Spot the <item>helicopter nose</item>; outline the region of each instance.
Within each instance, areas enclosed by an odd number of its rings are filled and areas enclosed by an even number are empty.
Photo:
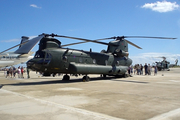
[[[51,60],[38,59],[39,60],[35,59],[32,59],[27,62],[27,67],[31,69],[36,71],[40,71],[42,68],[43,67],[47,67],[49,65],[50,61]]]
[[[33,68],[34,64],[35,63],[31,60],[30,60],[26,63],[27,67],[28,68],[34,70]]]
[[[27,62],[27,66],[30,70],[31,69],[35,71],[38,71],[38,67],[39,69],[40,67],[37,63],[36,61],[31,60]]]

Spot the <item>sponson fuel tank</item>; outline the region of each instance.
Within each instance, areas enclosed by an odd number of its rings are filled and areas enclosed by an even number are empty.
[[[73,62],[72,61],[69,65],[68,71],[72,73],[76,73],[87,74],[115,74],[119,75],[123,74],[128,70],[128,66],[105,66],[99,65],[93,64],[95,65],[89,64],[80,64]],[[128,58],[127,63],[131,64],[133,62],[131,61],[133,60],[129,59]]]

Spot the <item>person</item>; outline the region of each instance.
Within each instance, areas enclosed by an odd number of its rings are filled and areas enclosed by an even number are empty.
[[[147,67],[148,71],[148,75],[151,75],[151,69],[152,69],[149,63],[148,65],[148,69]]]
[[[29,68],[27,68],[27,77],[29,80],[30,76],[29,72],[30,72]]]
[[[25,68],[21,67],[21,78],[24,78],[23,73],[24,73],[24,69]]]
[[[9,69],[6,69],[7,73],[6,74],[6,78],[9,77]]]
[[[15,79],[16,77],[16,69],[17,68],[13,67],[13,75]]]
[[[128,73],[130,76],[131,72],[131,67],[129,65],[128,69]]]
[[[12,79],[13,73],[13,68],[11,66],[9,69],[9,73]]]
[[[131,76],[133,73],[133,64],[131,67]]]
[[[134,68],[134,76],[137,70],[137,65],[135,65]]]
[[[137,75],[140,75],[141,71],[141,67],[138,63],[137,65]]]
[[[154,66],[154,76],[157,75],[157,66]]]
[[[140,65],[141,69],[141,73],[139,74],[143,75],[143,67],[141,63]]]
[[[18,70],[18,78],[21,78],[21,70],[19,65]]]
[[[148,73],[148,67],[146,62],[144,67],[145,71],[145,75],[149,74]]]

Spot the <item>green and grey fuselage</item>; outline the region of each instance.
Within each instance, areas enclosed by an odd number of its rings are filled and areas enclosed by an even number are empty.
[[[45,72],[51,74],[61,73],[68,74],[95,74],[116,75],[124,75],[128,69],[128,67],[132,64],[132,60],[128,57],[128,47],[126,41],[122,41],[122,43],[118,43],[118,44],[122,44],[126,48],[124,50],[120,49],[123,47],[118,47],[114,45],[116,44],[111,41],[107,51],[99,53],[90,51],[83,51],[74,49],[62,48],[60,46],[60,42],[55,41],[57,40],[47,41],[45,40],[46,42],[41,41],[39,45],[39,49],[33,59],[29,60],[27,63],[27,65],[30,69],[41,72]],[[115,47],[112,47],[111,42]]]

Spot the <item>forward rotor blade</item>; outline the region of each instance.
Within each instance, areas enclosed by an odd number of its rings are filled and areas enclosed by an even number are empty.
[[[61,47],[64,47],[74,45],[79,44],[86,43],[88,42],[79,42],[75,43],[67,44],[65,45],[61,45]]]
[[[60,35],[54,34],[45,34],[46,36],[50,36],[55,37],[53,36],[67,38],[79,40],[86,41],[84,42],[72,43],[70,44],[62,45],[62,47],[67,46],[73,45],[80,44],[88,42],[92,42],[106,45],[110,45],[109,44],[104,42],[100,42],[100,40],[105,40],[112,39],[121,40],[125,38],[145,38],[160,39],[169,39],[173,40],[178,38],[163,37],[156,37],[142,36],[121,36],[106,38],[94,40],[92,40],[81,38],[73,37]],[[127,40],[126,40],[128,43],[140,49],[142,49],[142,48],[131,42]]]
[[[159,39],[173,39],[171,40],[176,39],[178,38],[164,37],[158,37],[144,36],[118,36],[116,37],[112,37],[108,38],[98,39],[99,40],[104,40],[111,39],[115,39],[122,38],[120,39],[125,38],[146,38]],[[80,40],[85,40],[87,39],[73,37],[60,35],[54,34],[45,34],[43,35],[50,36],[54,37],[54,36],[68,38]]]
[[[61,45],[64,46],[66,46],[78,44],[89,42],[100,43],[98,44],[108,45],[108,43],[97,41],[100,39],[95,40],[91,40],[82,38],[79,38],[67,36],[57,35],[57,37],[61,37],[66,38],[75,39],[85,41],[85,42],[74,43],[65,45]]]
[[[129,41],[124,39],[124,40],[133,46],[137,48],[142,49],[142,48],[133,43]]]
[[[17,50],[16,49],[15,53],[20,54],[26,54],[30,52],[34,47],[37,43],[38,42],[45,36],[42,35],[40,36],[35,37],[31,39],[30,39],[28,43],[24,45]]]
[[[14,48],[24,44],[28,42],[27,40],[26,42],[16,45],[12,47],[1,52],[0,53],[1,54]]]
[[[96,39],[97,41],[102,40],[107,40],[112,39],[116,39],[116,37],[112,37],[108,38]]]
[[[84,42],[71,43],[71,44],[62,45],[62,47],[65,47],[65,46],[71,46],[71,45],[82,44],[82,43],[87,43],[87,42],[95,42],[95,43],[104,44],[104,45],[108,45],[108,43],[105,43],[105,42],[99,42],[100,40],[106,40],[109,39],[109,38],[103,38],[103,39],[89,40]],[[110,38],[111,39],[111,38]],[[78,40],[79,40],[79,39]],[[86,39],[87,40],[87,39]],[[84,41],[84,40],[83,41]]]

